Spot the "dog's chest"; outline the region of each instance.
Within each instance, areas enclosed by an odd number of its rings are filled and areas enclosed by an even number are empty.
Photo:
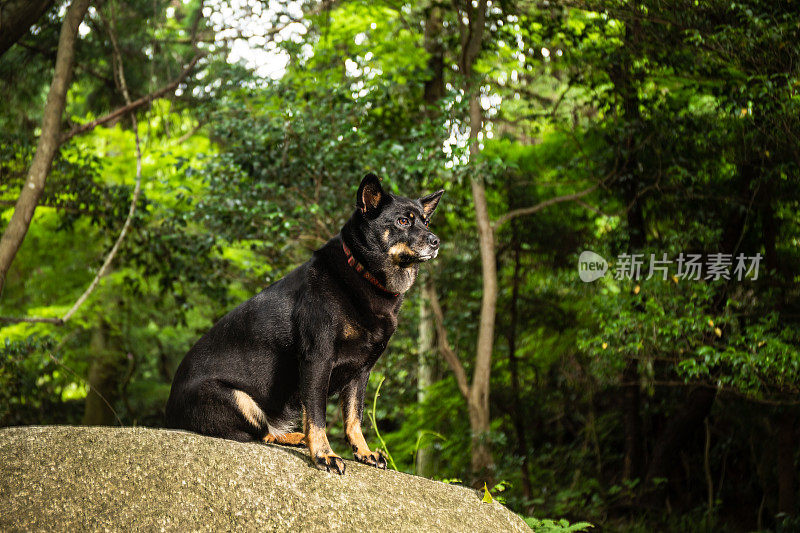
[[[397,326],[397,320],[396,315],[391,314],[386,316],[376,317],[369,321],[357,320],[353,318],[345,318],[342,323],[339,334],[338,353],[337,359],[346,364],[367,365],[371,366],[384,351]]]

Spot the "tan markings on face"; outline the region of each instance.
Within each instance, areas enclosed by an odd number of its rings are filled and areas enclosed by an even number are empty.
[[[390,231],[389,229],[386,229],[383,234],[383,241],[386,243],[388,243]]]
[[[393,260],[398,261],[401,255],[407,254],[412,256],[416,255],[406,243],[398,243],[389,248],[388,254]]]
[[[371,453],[362,432],[357,410],[355,395],[351,395],[342,398],[341,403],[342,414],[344,423],[345,434],[348,442],[355,448],[355,452],[362,455],[366,455]]]
[[[233,393],[234,399],[240,411],[247,421],[257,428],[263,427],[267,421],[266,416],[250,395],[240,390],[234,390]]]

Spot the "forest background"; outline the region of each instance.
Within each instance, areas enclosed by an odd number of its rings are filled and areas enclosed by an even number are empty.
[[[0,15],[0,424],[83,424],[160,426],[173,372],[190,345],[222,315],[308,258],[350,215],[358,182],[368,170],[380,174],[389,190],[409,196],[444,188],[447,192],[431,225],[444,245],[406,298],[398,331],[371,375],[367,406],[378,427],[365,426],[371,444],[389,451],[396,469],[488,489],[537,528],[545,516],[592,522],[599,530],[797,530],[800,395],[800,201],[800,4],[792,1],[575,0],[557,1],[442,1],[2,0]],[[593,282],[582,281],[578,257],[588,250],[608,260],[608,273]],[[328,422],[334,448],[343,451],[339,415],[332,402]],[[693,277],[687,258],[700,256],[703,270]]]

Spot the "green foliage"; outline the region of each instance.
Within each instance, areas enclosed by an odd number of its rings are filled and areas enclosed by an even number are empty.
[[[490,395],[491,431],[484,436],[491,445],[497,470],[484,493],[526,516],[565,516],[565,520],[525,518],[534,531],[585,531],[592,522],[614,531],[755,529],[792,530],[796,519],[778,514],[778,436],[800,393],[799,217],[800,35],[798,7],[790,2],[585,2],[579,6],[492,2],[470,89],[481,91],[485,123],[477,159],[467,157],[468,88],[460,70],[463,12],[447,4],[339,2],[303,18],[304,32],[262,46],[289,58],[283,77],[267,80],[227,58],[231,45],[214,32],[248,14],[214,3],[138,0],[94,5],[76,50],[76,66],[64,127],[89,122],[121,105],[106,24],[115,21],[130,93],[137,98],[171,82],[198,51],[207,54],[177,94],[137,110],[143,153],[143,191],[131,229],[109,275],[67,325],[0,323],[0,424],[80,423],[92,368],[102,362],[115,371],[108,397],[123,423],[159,425],[174,369],[189,347],[225,312],[293,269],[336,232],[352,211],[357,184],[366,171],[377,172],[392,191],[413,197],[442,187],[447,191],[431,227],[443,239],[439,259],[424,268],[437,284],[449,343],[471,377],[483,283],[470,181],[484,180],[490,218],[597,185],[593,193],[503,223],[494,232],[499,287]],[[135,169],[134,134],[128,117],[62,145],[26,240],[13,265],[1,300],[2,315],[60,317],[88,285],[118,234],[130,205]],[[397,332],[373,372],[368,391],[373,442],[390,454],[392,468],[414,473],[420,448],[430,451],[432,478],[470,484],[470,416],[450,369],[438,354],[419,354],[419,290],[406,294]],[[61,25],[58,4],[0,62],[0,230],[5,228],[32,159]],[[612,279],[619,254],[723,253],[764,256],[758,280]],[[648,481],[659,491],[655,503],[643,501],[644,477],[670,423],[680,419],[690,390],[715,390],[706,453],[703,427],[687,430],[670,469]],[[610,273],[590,285],[579,281],[574,263],[585,249],[609,259]],[[436,71],[430,37],[441,49],[443,96],[436,104],[425,100],[423,91]],[[643,444],[642,470],[624,477],[628,438]],[[418,401],[417,364],[423,355],[435,379]],[[638,433],[629,436],[627,392],[637,392]],[[328,427],[334,447],[340,446],[339,416],[331,404]],[[425,28],[437,15],[442,23],[426,39]],[[708,479],[714,491],[708,510]],[[207,42],[191,45],[192,34]]]
[[[380,394],[380,388],[386,378],[382,377],[376,389],[373,399],[372,408],[369,414],[370,421],[374,432],[375,432],[376,438],[381,442],[381,450],[386,454],[389,464],[393,470],[397,470],[397,467],[392,456],[387,447],[385,442],[380,434],[376,420],[376,416],[377,400]]]
[[[548,519],[540,519],[533,517],[523,517],[526,523],[531,529],[537,533],[567,533],[587,531],[594,526],[587,522],[578,522],[571,524],[565,519],[556,520]]]
[[[51,337],[30,337],[24,340],[13,341],[6,338],[0,353],[0,420],[3,425],[14,425],[21,417],[24,421],[23,411],[39,410],[53,404],[54,391],[52,386],[53,364],[43,363],[29,356],[36,351],[52,349],[56,342]],[[32,394],[35,390],[38,394]]]

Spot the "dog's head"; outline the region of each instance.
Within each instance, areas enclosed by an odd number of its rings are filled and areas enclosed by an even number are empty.
[[[415,279],[419,263],[435,258],[439,250],[440,239],[429,230],[429,222],[444,191],[441,190],[418,199],[412,199],[388,193],[384,190],[378,177],[369,173],[362,181],[357,192],[356,210],[349,224],[356,252],[366,260],[367,267],[385,276],[387,289],[394,292],[406,292]]]

